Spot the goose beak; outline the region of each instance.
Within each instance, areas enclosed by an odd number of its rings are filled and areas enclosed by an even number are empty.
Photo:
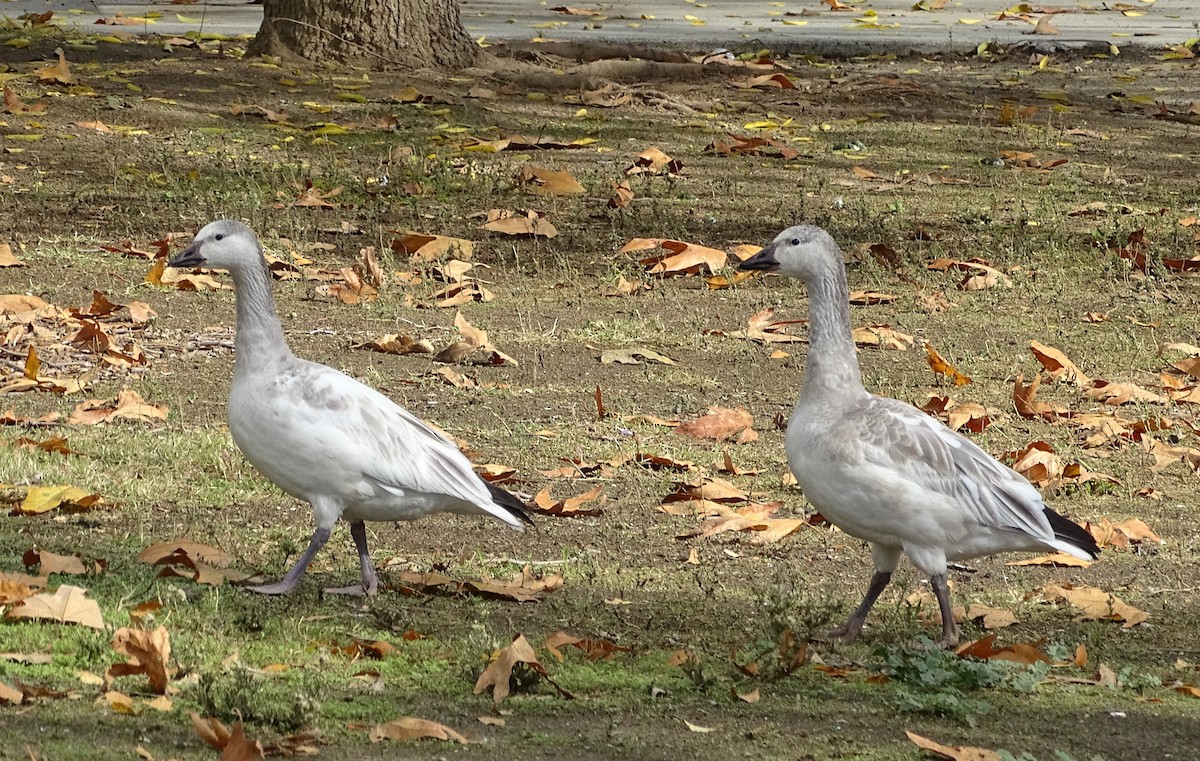
[[[753,256],[739,264],[739,270],[749,271],[777,272],[780,266],[778,261],[775,257],[775,243],[770,243]]]
[[[174,268],[186,268],[195,267],[203,265],[205,261],[204,257],[200,253],[201,244],[194,242],[190,246],[168,261],[167,266]]]

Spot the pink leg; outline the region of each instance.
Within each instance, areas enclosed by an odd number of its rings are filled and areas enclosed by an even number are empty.
[[[351,522],[351,534],[359,556],[362,580],[360,584],[333,588],[327,588],[323,591],[328,594],[340,594],[374,596],[378,590],[378,579],[369,555],[364,521]]]
[[[317,553],[327,541],[330,535],[330,529],[317,528],[314,533],[307,548],[299,559],[280,581],[263,585],[246,587],[252,591],[269,595],[280,595],[290,593],[299,583],[307,568]]]

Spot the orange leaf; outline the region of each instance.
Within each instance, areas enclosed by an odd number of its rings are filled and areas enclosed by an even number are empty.
[[[927,361],[930,367],[935,373],[946,376],[957,386],[965,385],[971,383],[971,379],[948,363],[933,347],[931,343],[926,342],[924,345],[927,355]]]

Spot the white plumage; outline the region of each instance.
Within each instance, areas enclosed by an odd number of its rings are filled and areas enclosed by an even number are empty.
[[[787,426],[786,443],[788,462],[808,500],[835,526],[871,543],[876,571],[863,601],[847,622],[829,635],[849,640],[857,636],[872,605],[886,586],[903,553],[930,578],[943,620],[942,645],[952,645],[959,639],[946,582],[947,562],[1009,551],[1058,550],[1086,560],[1098,555],[1098,546],[1085,530],[1046,507],[1036,489],[1023,477],[994,459],[970,440],[906,403],[872,395],[863,387],[850,325],[847,282],[841,250],[822,228],[799,225],[782,232],[758,254],[741,264],[741,269],[775,272],[805,280],[810,297],[809,348],[803,389]]]
[[[379,586],[367,549],[364,521],[408,521],[436,512],[489,515],[520,531],[529,519],[516,497],[479,479],[467,459],[450,440],[378,392],[332,368],[296,357],[286,343],[270,291],[270,276],[255,234],[241,222],[221,220],[205,225],[188,248],[169,263],[175,267],[203,266],[227,269],[235,281],[237,308],[236,362],[227,411],[230,433],[245,456],[260,472],[286,492],[313,505],[316,529],[306,551],[280,582],[250,588],[266,594],[285,594],[294,588],[340,517],[349,522],[360,560],[362,584],[325,590],[333,593],[374,594]]]

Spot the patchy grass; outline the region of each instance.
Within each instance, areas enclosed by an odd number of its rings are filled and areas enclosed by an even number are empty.
[[[264,741],[307,727],[325,736],[324,758],[520,757],[538,759],[726,757],[915,760],[906,728],[948,743],[1005,748],[1019,758],[1160,758],[1198,744],[1197,702],[1162,685],[1198,682],[1196,564],[1195,475],[1179,464],[1155,472],[1138,444],[1088,450],[1078,429],[1020,418],[1011,407],[1012,378],[1036,373],[1030,339],[1060,347],[1093,377],[1157,386],[1160,341],[1195,341],[1196,281],[1166,272],[1160,260],[1195,256],[1194,230],[1177,222],[1196,213],[1194,166],[1179,154],[1195,126],[1153,118],[1133,95],[1195,101],[1178,73],[1188,62],[1063,60],[1041,71],[1019,58],[794,62],[799,91],[740,92],[719,76],[694,84],[655,83],[691,108],[668,111],[635,105],[576,116],[578,104],[516,92],[488,100],[465,97],[473,82],[320,70],[295,72],[237,60],[235,46],[122,62],[123,48],[71,54],[84,90],[48,96],[30,75],[41,63],[14,63],[8,82],[25,101],[46,100],[46,114],[6,114],[0,161],[7,241],[28,266],[3,271],[4,293],[32,292],[61,307],[86,305],[94,288],[116,301],[147,300],[159,315],[139,340],[157,353],[143,372],[98,374],[87,395],[105,399],[126,385],[172,411],[167,423],[4,430],[3,440],[66,434],[77,457],[0,446],[0,480],[17,486],[68,482],[103,494],[111,510],[0,519],[0,567],[16,571],[30,546],[107,560],[106,573],[51,581],[86,586],[112,628],[129,625],[134,604],[158,599],[178,670],[174,711],[116,715],[78,677],[120,661],[105,630],[0,622],[4,652],[50,654],[46,665],[3,661],[3,679],[72,693],[0,710],[7,751],[57,759],[127,759],[140,744],[156,758],[212,758],[185,718],[191,710],[243,721]],[[470,237],[494,301],[461,308],[520,367],[461,368],[491,388],[443,386],[426,357],[378,355],[352,346],[391,331],[448,344],[455,310],[420,309],[437,284],[391,285],[375,302],[353,307],[317,297],[310,282],[281,281],[275,295],[296,352],[352,373],[468,442],[486,460],[519,468],[518,489],[568,496],[593,484],[543,478],[563,457],[595,461],[638,450],[694,461],[713,473],[727,447],[737,465],[762,472],[730,479],[803,515],[803,496],[783,484],[782,434],[770,422],[794,402],[805,351],[769,360],[770,348],[719,336],[769,305],[785,320],[805,317],[804,289],[772,278],[712,292],[697,278],[652,281],[615,250],[633,237],[674,237],[716,247],[764,241],[799,220],[827,226],[851,256],[851,286],[898,294],[895,304],[853,308],[855,325],[884,323],[932,343],[975,383],[955,390],[941,386],[917,350],[860,354],[870,388],[920,405],[933,392],[1002,409],[1001,421],[975,438],[996,455],[1042,438],[1065,458],[1121,479],[1109,490],[1074,489],[1053,496],[1054,508],[1077,519],[1143,517],[1167,542],[1161,549],[1109,553],[1090,570],[1006,567],[1009,558],[983,559],[955,576],[955,600],[1011,608],[1021,621],[1001,642],[1036,642],[1062,662],[1084,644],[1088,665],[1017,668],[911,649],[935,628],[906,596],[924,581],[903,569],[854,646],[812,646],[820,658],[782,677],[775,647],[785,630],[805,636],[848,614],[869,577],[869,554],[860,541],[817,527],[767,545],[741,533],[679,542],[696,521],[654,510],[679,476],[625,465],[606,479],[603,516],[542,520],[530,535],[453,517],[368,528],[382,579],[398,585],[398,571],[440,569],[454,577],[507,576],[529,560],[564,576],[563,588],[530,605],[458,596],[407,596],[394,590],[367,601],[324,598],[315,590],[358,574],[347,531],[340,527],[300,592],[283,600],[161,577],[135,557],[144,546],[182,536],[217,545],[270,576],[282,573],[312,531],[308,508],[281,494],[243,461],[224,429],[233,294],[158,290],[142,282],[149,263],[98,250],[101,245],[187,235],[217,215],[249,220],[274,254],[299,251],[327,270],[350,265],[364,246],[378,247],[387,271],[412,269],[388,248],[394,229]],[[523,632],[572,702],[542,684],[525,685],[504,703],[502,730],[475,721],[497,709],[471,689],[493,651]],[[1049,579],[1104,587],[1152,616],[1129,631],[1025,598]],[[709,445],[619,416],[694,417],[712,404],[747,406],[762,437],[747,446]],[[413,742],[401,750],[367,742],[369,727],[404,714],[441,721],[486,744],[455,748]],[[710,140],[759,120],[803,155],[791,163],[705,154]],[[515,132],[597,140],[585,150],[519,154],[463,152],[462,133],[483,136]],[[635,153],[653,144],[685,162],[681,178],[633,178],[634,204],[616,212],[603,204]],[[538,208],[560,231],[554,240],[513,240],[481,233],[477,215],[491,208]],[[590,191],[581,198],[527,196],[512,179],[527,161],[571,171]],[[957,291],[958,274],[925,269],[941,257],[984,257],[1013,278],[1013,288]],[[559,664],[540,644],[558,629],[631,648],[599,663],[569,647]],[[1135,273],[1102,244],[1142,227],[1151,243],[1148,274]],[[1140,403],[1126,415],[1180,420],[1163,439],[1195,447],[1195,411]],[[19,414],[68,413],[81,398],[23,392],[0,400]],[[679,364],[600,365],[600,349],[653,347]],[[1047,173],[993,165],[990,159],[1010,148],[1070,162]],[[397,651],[381,661],[352,659],[336,648],[354,638],[391,641]],[[307,179],[325,191],[343,187],[332,211],[291,206]],[[1046,384],[1041,398],[1079,410],[1096,408],[1071,386]],[[286,113],[293,127],[228,115],[235,102]],[[324,137],[305,127],[321,121],[350,126],[383,116],[395,122]],[[606,297],[621,276],[654,285],[635,297]],[[1034,115],[998,125],[1002,103],[1038,106]],[[436,97],[418,105],[390,101],[408,83]],[[1086,685],[1101,663],[1117,674],[1116,687]],[[875,242],[896,249],[898,269],[866,251]],[[931,313],[919,298],[939,294],[957,306]],[[115,687],[142,698],[143,678],[122,677]],[[596,421],[593,391],[600,385],[611,417]],[[363,231],[352,236],[323,232],[346,219]],[[1096,216],[1069,214],[1094,200],[1110,206]],[[122,132],[102,134],[77,124],[98,119]],[[367,104],[336,99],[352,81]],[[858,180],[855,165],[895,182]],[[684,667],[667,664],[678,650],[694,654]],[[430,195],[404,195],[412,181],[429,186]],[[213,340],[205,350],[185,348],[199,334]],[[1088,311],[1108,313],[1107,322],[1083,323]],[[757,686],[759,703],[737,699]],[[1161,500],[1133,496],[1152,486]]]

